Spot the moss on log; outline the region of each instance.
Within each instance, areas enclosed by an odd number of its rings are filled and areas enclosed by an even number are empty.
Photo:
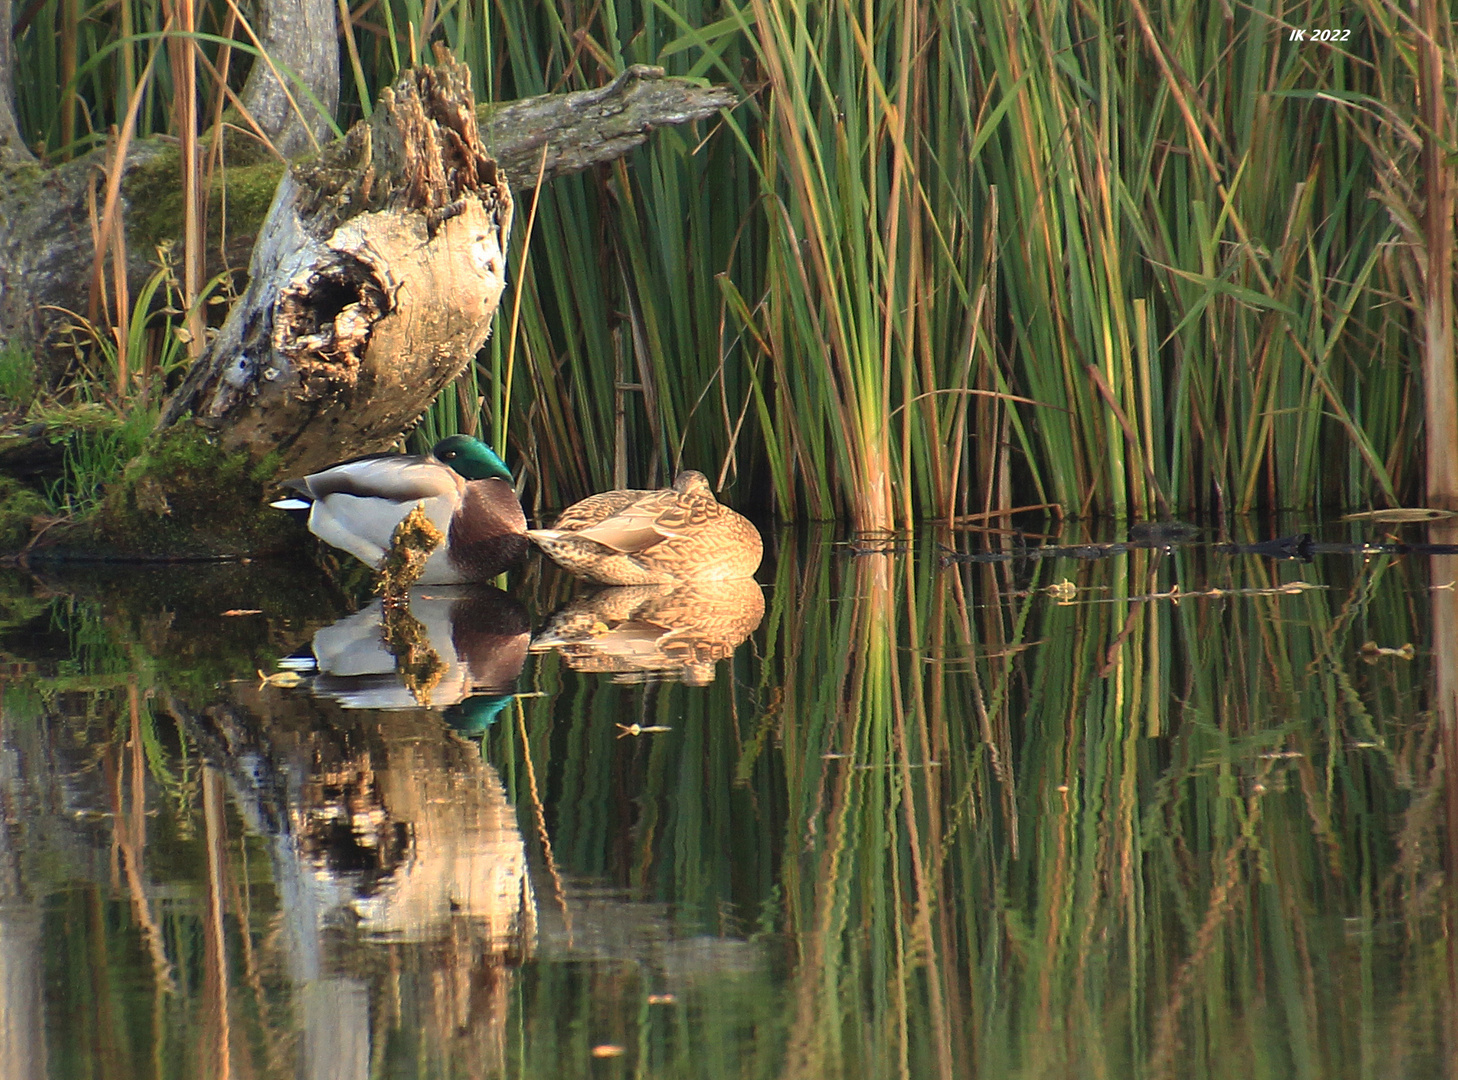
[[[243,267],[272,201],[285,166],[277,160],[262,160],[247,164],[233,164],[216,172],[208,194],[207,239],[210,275],[226,267]],[[152,253],[158,246],[181,241],[184,205],[180,184],[180,155],[176,147],[168,146],[127,173],[122,190],[129,210],[126,220],[128,248],[142,252]]]
[[[264,499],[274,466],[273,460],[254,461],[246,454],[225,452],[209,434],[193,424],[181,424],[153,433],[141,454],[128,464],[120,481],[111,487],[89,528],[68,538],[68,545],[153,558],[203,558],[283,550],[298,541],[298,529],[284,514],[267,508]]]
[[[0,552],[18,551],[31,540],[36,519],[47,515],[49,508],[43,497],[32,489],[9,477],[0,475]]]

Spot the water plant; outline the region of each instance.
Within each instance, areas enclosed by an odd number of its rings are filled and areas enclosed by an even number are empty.
[[[134,408],[123,417],[113,418],[102,414],[96,423],[71,428],[65,437],[62,475],[48,486],[46,495],[54,513],[74,517],[84,516],[97,507],[111,485],[120,478],[124,469],[141,451],[157,420],[156,409]]]

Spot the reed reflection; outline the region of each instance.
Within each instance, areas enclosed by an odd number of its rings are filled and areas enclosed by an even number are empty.
[[[1438,554],[1430,556],[1429,586],[1432,598],[1432,639],[1434,647],[1435,712],[1441,736],[1440,769],[1444,809],[1441,881],[1450,883],[1458,878],[1458,554]],[[1458,948],[1446,948],[1446,979],[1449,992],[1444,998],[1443,1028],[1447,1036],[1443,1044],[1446,1076],[1458,1075]],[[1452,886],[1442,889],[1442,917],[1447,941],[1458,941],[1458,899]],[[1429,525],[1429,540],[1436,545],[1458,545],[1458,525],[1449,517]]]
[[[844,564],[835,605],[818,593],[825,583],[811,566],[796,585],[796,618],[820,622],[830,612],[828,625],[795,643],[786,668],[818,675],[799,679],[794,711],[806,721],[790,777],[791,805],[809,816],[790,827],[807,842],[786,867],[790,926],[801,944],[791,992],[794,1007],[784,1075],[796,1078],[839,1074],[949,1076],[953,1068],[948,982],[955,980],[945,922],[937,919],[938,867],[943,842],[943,750],[937,738],[945,720],[942,700],[926,693],[920,664],[905,665],[906,651],[924,649],[921,600],[910,582],[911,560],[904,554],[864,553]]]
[[[246,631],[235,623],[54,605],[0,640],[10,658],[37,641],[30,668],[5,687],[0,757],[6,847],[0,846],[0,980],[10,1017],[45,1015],[21,1076],[77,1074],[104,1060],[115,1076],[153,1075],[160,1059],[181,1075],[581,1075],[600,1067],[661,1076],[1058,1076],[1179,1077],[1440,1075],[1448,1066],[1452,846],[1450,756],[1457,567],[1392,552],[1301,561],[1213,546],[945,563],[936,546],[858,555],[815,537],[770,561],[763,619],[702,688],[659,676],[628,684],[577,671],[557,644],[526,655],[520,617],[461,622],[423,596],[399,652],[380,645],[381,621],[320,618]],[[622,638],[657,665],[674,656],[651,604],[618,592],[602,607],[563,608],[541,637]],[[440,708],[535,689],[471,742],[453,733]],[[252,675],[312,641],[317,667],[289,686]],[[195,642],[233,632],[231,680],[218,679]],[[941,534],[937,543],[1010,556],[1000,539]],[[158,669],[192,641],[188,670]],[[393,709],[356,708],[377,688]],[[551,603],[522,586],[529,612]]]

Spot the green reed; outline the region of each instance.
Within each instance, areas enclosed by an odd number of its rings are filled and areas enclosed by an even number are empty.
[[[1070,510],[1135,516],[1411,500],[1421,474],[1419,346],[1403,298],[1422,316],[1413,252],[1422,245],[1412,176],[1419,132],[1412,27],[1377,0],[1338,13],[1322,2],[1212,10],[1187,1],[1163,6],[1042,0],[1008,9],[976,0],[804,7],[773,0],[611,0],[596,6],[394,2],[358,6],[346,34],[343,123],[364,115],[378,90],[438,38],[469,63],[483,101],[598,86],[635,62],[734,87],[742,104],[713,123],[659,132],[626,160],[545,186],[530,241],[512,247],[509,293],[490,343],[461,387],[442,397],[428,423],[431,433],[481,426],[527,470],[535,506],[554,506],[602,487],[666,482],[683,465],[705,470],[738,500],[797,518],[847,517],[866,529],[1046,501]],[[18,40],[22,122],[57,155],[89,145],[135,88],[143,42],[161,27],[154,5],[79,5],[39,7]],[[166,56],[159,56],[139,114],[138,134],[168,130],[177,102]],[[225,6],[200,7],[199,34],[226,31]],[[1343,41],[1291,41],[1291,28],[1335,28]],[[523,207],[532,199],[532,177],[514,178]],[[1439,78],[1452,101],[1454,72]]]
[[[1325,24],[1322,6],[1218,18],[1191,4],[1161,9],[1038,3],[1009,14],[963,3],[881,9],[873,23],[848,5],[808,9],[763,3],[724,7],[607,5],[585,26],[546,12],[513,10],[495,31],[485,16],[455,25],[454,47],[468,52],[467,23],[505,59],[481,76],[501,94],[536,92],[643,60],[729,82],[748,96],[694,156],[680,133],[658,137],[626,164],[546,192],[523,317],[532,376],[500,414],[533,416],[523,444],[546,484],[559,477],[567,494],[637,473],[646,483],[679,463],[746,469],[767,479],[775,507],[788,516],[846,515],[864,527],[1035,500],[1123,515],[1401,499],[1414,492],[1416,385],[1403,372],[1416,359],[1388,297],[1404,288],[1389,214],[1370,196],[1387,161],[1372,150],[1396,123],[1367,103],[1411,82],[1388,23],[1354,14],[1347,43],[1293,46],[1289,26]]]

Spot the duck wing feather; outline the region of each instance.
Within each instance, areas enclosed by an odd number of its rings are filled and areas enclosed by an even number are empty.
[[[666,489],[645,494],[617,512],[584,529],[577,530],[576,535],[624,553],[642,552],[666,540],[681,538],[717,519],[724,510],[711,495],[705,496],[695,493],[685,494],[673,489]]]
[[[572,505],[562,512],[552,529],[562,532],[574,532],[594,525],[622,511],[637,501],[656,492],[648,490],[623,489],[595,494]]]
[[[366,498],[378,498],[396,502],[408,502],[445,496],[460,497],[465,485],[465,480],[449,467],[426,457],[411,455],[386,455],[355,459],[291,482],[287,485],[318,500],[337,493]]]

